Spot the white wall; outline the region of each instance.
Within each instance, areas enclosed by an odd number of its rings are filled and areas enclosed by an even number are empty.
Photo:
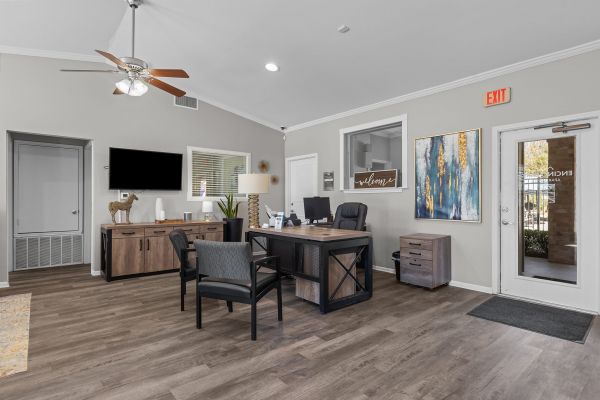
[[[370,111],[288,133],[285,148],[286,157],[310,153],[319,153],[319,178],[323,171],[335,171],[336,189],[342,176],[339,170],[339,129],[375,121],[406,113],[408,120],[408,189],[402,193],[374,194],[345,194],[341,192],[321,192],[320,195],[332,197],[332,208],[345,201],[361,201],[369,206],[367,221],[374,236],[375,264],[392,268],[391,253],[399,248],[399,235],[415,232],[423,232],[447,234],[452,235],[452,280],[488,287],[491,287],[491,234],[492,230],[491,211],[491,141],[492,127],[500,125],[564,115],[600,110],[600,98],[597,94],[600,83],[600,50],[582,55],[521,71],[486,81]],[[464,129],[483,128],[482,141],[482,224],[414,220],[414,138]],[[510,104],[485,109],[481,104],[484,91],[511,86],[513,99]],[[411,79],[400,75],[395,79]]]
[[[139,98],[113,95],[115,76],[107,74],[72,74],[58,72],[62,68],[106,68],[106,64],[99,64],[0,54],[0,164],[7,167],[0,174],[0,282],[7,281],[7,268],[10,259],[11,239],[7,232],[12,221],[7,214],[10,201],[7,172],[10,160],[8,131],[23,132],[93,140],[93,209],[92,246],[96,248],[92,262],[95,269],[99,270],[98,238],[101,224],[110,222],[107,203],[116,199],[116,192],[108,190],[108,173],[104,167],[108,165],[108,148],[112,146],[182,153],[184,157],[183,186],[186,187],[186,145],[250,152],[252,156],[252,169],[256,171],[258,160],[269,160],[272,173],[282,178],[279,184],[271,188],[271,193],[260,198],[276,209],[283,209],[283,140],[279,132],[204,103],[200,103],[198,111],[174,107],[172,96],[151,88],[148,94]],[[184,211],[193,211],[196,218],[200,216],[201,203],[186,201],[186,190],[179,192],[141,192],[132,210],[132,221],[151,221],[154,217],[154,202],[156,197],[163,197],[168,218],[181,218]],[[242,216],[247,217],[245,203],[241,209]],[[176,83],[185,89],[185,79]]]

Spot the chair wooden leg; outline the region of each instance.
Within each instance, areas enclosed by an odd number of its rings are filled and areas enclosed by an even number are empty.
[[[278,321],[282,321],[283,317],[282,316],[282,289],[281,280],[279,280],[277,286],[277,299],[278,317]]]
[[[232,301],[227,301],[227,304],[228,310],[230,313],[233,312],[233,305]]]
[[[255,341],[257,336],[256,331],[257,330],[256,323],[257,316],[256,315],[256,303],[254,300],[251,306],[251,340]]]
[[[201,317],[201,296],[199,295],[198,288],[196,290],[196,325],[197,329],[201,329],[202,324]]]
[[[185,280],[182,279],[181,282],[181,292],[180,297],[181,307],[181,311],[184,311],[184,298],[186,291],[186,284]]]

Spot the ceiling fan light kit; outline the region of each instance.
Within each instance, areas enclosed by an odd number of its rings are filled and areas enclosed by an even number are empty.
[[[177,97],[185,96],[186,92],[156,78],[157,77],[182,78],[189,78],[189,76],[183,69],[157,69],[149,68],[148,63],[135,57],[135,26],[136,10],[143,2],[143,0],[124,0],[132,10],[132,46],[131,57],[123,57],[119,58],[110,53],[99,50],[94,50],[99,54],[117,65],[117,70],[60,70],[64,72],[97,72],[127,74],[128,77],[120,81],[115,84],[116,88],[112,94],[119,95],[126,94],[130,96],[143,96],[148,90],[148,84],[167,92]]]

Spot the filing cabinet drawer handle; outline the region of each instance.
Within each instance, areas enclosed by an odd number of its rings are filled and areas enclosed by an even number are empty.
[[[419,256],[423,254],[419,252],[409,252],[409,254],[414,255],[419,255]]]
[[[409,262],[409,264],[413,266],[417,266],[419,267],[422,265],[420,264]]]
[[[416,246],[420,246],[422,245],[421,243],[417,243],[409,242],[410,245]]]
[[[209,227],[206,229],[211,230],[215,230],[218,228],[214,227]]]
[[[161,230],[157,231],[155,229],[154,233],[165,233],[166,231],[165,230]]]
[[[123,235],[132,235],[136,233],[137,232],[122,232]]]

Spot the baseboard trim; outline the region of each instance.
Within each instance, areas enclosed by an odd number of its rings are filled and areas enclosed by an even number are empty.
[[[483,286],[457,281],[452,280],[449,284],[450,286],[471,290],[485,293],[492,294],[492,288],[490,287]]]
[[[101,276],[101,271],[93,270],[91,272],[92,277],[93,276]]]
[[[374,270],[391,274],[395,274],[395,269],[393,268],[386,267],[374,265],[372,266],[373,270]]]
[[[9,282],[0,282],[0,288],[8,288],[9,286]]]

